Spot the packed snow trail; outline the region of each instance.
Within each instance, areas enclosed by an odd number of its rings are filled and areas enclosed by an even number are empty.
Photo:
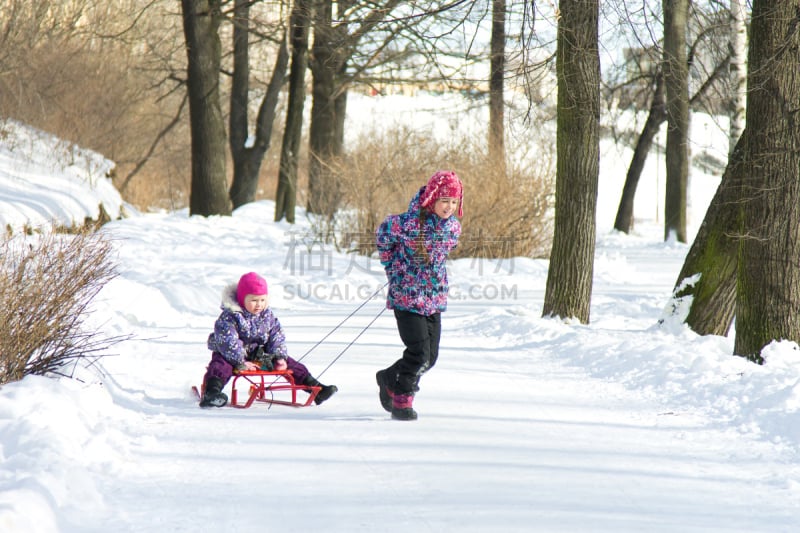
[[[685,248],[642,243],[599,250],[592,326],[539,318],[546,263],[519,259],[513,264],[480,266],[469,260],[456,261],[450,269],[455,291],[474,295],[454,299],[444,316],[440,363],[423,378],[415,404],[421,419],[407,423],[392,421],[379,405],[373,373],[399,355],[401,348],[391,313],[384,313],[324,376],[341,391],[325,405],[306,408],[199,409],[188,387],[199,382],[209,357],[204,343],[217,314],[218,289],[243,271],[258,270],[268,278],[273,307],[287,334],[291,354],[303,354],[362,302],[344,295],[384,283],[375,260],[332,254],[330,270],[292,270],[283,227],[270,227],[254,215],[270,211],[257,204],[231,219],[148,217],[111,224],[124,267],[123,275],[102,293],[108,331],[133,331],[137,338],[120,346],[121,355],[104,359],[103,398],[97,407],[102,424],[115,435],[112,459],[85,482],[101,496],[75,517],[64,513],[64,531],[192,531],[223,528],[240,531],[302,531],[323,527],[330,531],[634,531],[791,531],[798,525],[797,452],[791,444],[763,438],[744,416],[718,419],[724,395],[711,402],[691,396],[690,379],[706,380],[701,361],[712,371],[751,372],[750,364],[722,354],[729,341],[655,326]],[[384,306],[379,296],[339,329],[304,361],[313,372],[326,366]],[[473,287],[505,284],[508,298],[476,298]],[[353,260],[362,262],[346,276],[338,276]],[[241,248],[211,246],[217,242],[242,244]],[[250,242],[236,238],[243,233],[257,236]],[[697,369],[680,367],[687,356]]]

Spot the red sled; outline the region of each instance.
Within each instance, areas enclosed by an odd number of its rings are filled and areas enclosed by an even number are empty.
[[[305,407],[311,405],[322,387],[318,386],[312,386],[297,384],[290,370],[273,371],[253,370],[234,372],[231,387],[230,406],[238,408],[249,408],[255,402],[283,405],[295,407]],[[303,402],[298,397],[298,391],[308,395]],[[239,396],[244,393],[247,399],[243,403],[239,401]],[[202,392],[193,387],[198,396],[202,398]]]

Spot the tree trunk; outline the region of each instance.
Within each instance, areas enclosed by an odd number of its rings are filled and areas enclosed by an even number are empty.
[[[220,103],[219,80],[221,49],[218,30],[221,17],[219,0],[182,0],[183,22],[187,53],[187,83],[189,98],[191,133],[192,167],[190,202],[190,214],[204,216],[232,214],[227,191],[225,160],[226,133]]]
[[[745,0],[730,0],[731,31],[730,49],[731,53],[730,68],[730,83],[733,93],[731,100],[729,140],[730,138],[730,152],[732,153],[738,140],[745,128],[747,77],[746,68],[747,36]]]
[[[727,335],[734,317],[737,267],[741,230],[740,206],[742,201],[743,166],[742,164],[746,131],[732,154],[719,186],[712,200],[676,281],[674,290],[672,307],[675,312],[682,312],[682,300],[691,298],[688,314],[683,320],[692,330],[701,335]]]
[[[332,0],[323,0],[317,4],[314,27],[314,42],[312,51],[311,68],[313,74],[312,91],[313,97],[309,138],[310,155],[309,168],[309,193],[307,209],[311,213],[319,214],[328,217],[332,216],[338,206],[340,198],[339,184],[330,166],[333,158],[339,154],[335,153],[335,141],[338,121],[336,115],[336,79],[341,67],[342,60],[335,47],[334,30],[332,26],[333,4]]]
[[[596,227],[596,205],[599,169],[599,102],[600,68],[598,48],[598,29],[599,5],[597,0],[563,0],[559,3],[561,15],[558,22],[557,51],[557,160],[555,226],[543,311],[543,316],[575,317],[582,323],[589,323]]]
[[[344,154],[345,145],[344,144],[344,131],[346,118],[348,91],[343,85],[337,91],[337,95],[335,99],[335,123],[334,127],[335,131],[333,141],[334,145],[332,151],[338,157]],[[345,77],[346,63],[340,64],[340,71],[337,79],[341,80]]]
[[[614,226],[616,230],[629,234],[633,230],[634,214],[634,199],[639,180],[654,139],[667,116],[664,97],[664,88],[663,77],[660,72],[656,77],[656,84],[650,109],[646,122],[637,142],[627,174]]]
[[[506,0],[492,0],[492,22],[489,91],[489,159],[493,165],[497,165],[501,168],[500,175],[505,175],[504,122],[504,85],[505,63],[505,32]]]
[[[231,187],[231,198],[234,204],[234,208],[238,207],[236,197],[243,200],[245,185],[242,181],[241,171],[244,164],[243,153],[245,149],[248,135],[248,100],[250,71],[249,66],[249,0],[235,0],[233,16],[233,68],[231,84],[229,119],[229,144],[234,164],[234,175]],[[237,176],[237,166],[239,171],[239,176]]]
[[[403,3],[399,0],[387,0],[370,9],[368,3],[360,5],[352,0],[333,2],[329,0],[318,0],[314,28],[314,40],[312,57],[313,99],[309,137],[310,153],[308,211],[329,217],[333,215],[341,202],[342,193],[335,161],[344,153],[344,127],[348,81],[345,76],[348,61],[356,50],[360,39],[389,16],[395,7]],[[358,15],[358,22],[346,19],[358,7],[362,8]],[[336,16],[337,24],[333,24],[335,6],[337,10]]]
[[[303,112],[305,100],[305,77],[308,59],[308,39],[311,16],[312,0],[296,0],[290,20],[292,58],[289,83],[289,96],[286,121],[281,152],[278,184],[276,194],[275,222],[285,218],[290,223],[294,223],[297,189],[298,157],[302,135]]]
[[[687,48],[686,33],[688,10],[688,0],[663,0],[664,22],[664,38],[663,69],[666,94],[666,103],[668,126],[667,132],[666,157],[665,240],[672,235],[680,242],[687,242],[687,217],[688,149],[689,112]]]
[[[229,128],[230,132],[229,141],[234,168],[230,194],[234,209],[255,200],[262,161],[271,144],[272,128],[281,88],[284,80],[289,57],[285,34],[280,46],[270,81],[261,103],[256,121],[255,138],[252,146],[248,147],[249,53],[249,10],[250,0],[236,0],[234,15],[234,61],[230,102]]]
[[[749,84],[746,117],[748,135],[745,147],[744,192],[748,198],[742,207],[745,233],[740,251],[736,300],[736,324],[735,353],[762,363],[761,349],[773,340],[800,341],[800,119],[800,78],[798,74],[798,51],[800,47],[800,18],[797,2],[777,2],[755,0],[753,4],[749,58]]]
[[[663,122],[667,119],[666,106],[664,98],[664,90],[663,75],[660,71],[656,75],[654,95],[649,115],[638,140],[628,171],[614,227],[619,231],[629,233],[633,230],[634,216],[634,204],[635,194],[641,174],[654,138]],[[714,70],[690,99],[689,104],[689,109],[699,100],[714,86],[714,82],[722,76],[728,61],[721,61],[716,65]]]

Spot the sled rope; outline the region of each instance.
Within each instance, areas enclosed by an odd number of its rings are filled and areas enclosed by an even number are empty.
[[[388,285],[388,281],[368,297],[355,309],[321,339],[304,353],[297,361],[301,361],[320,345],[343,325],[348,320],[364,307],[367,303],[380,293]],[[385,310],[385,306],[358,334],[333,360],[318,376],[320,376],[332,366],[358,339],[382,314]]]
[[[347,344],[335,358],[318,374],[317,377],[321,376],[346,352],[360,337],[383,313],[385,310],[385,306],[358,334],[351,342]]]

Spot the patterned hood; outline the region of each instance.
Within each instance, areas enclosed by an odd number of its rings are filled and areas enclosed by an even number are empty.
[[[446,310],[449,287],[445,263],[450,252],[456,247],[461,231],[461,224],[455,216],[444,219],[426,211],[420,225],[420,199],[426,188],[422,187],[411,200],[407,213],[388,216],[376,230],[376,241],[381,263],[384,267],[389,283],[387,298],[387,308],[411,311],[427,316]],[[424,247],[424,253],[419,250],[421,243]]]

